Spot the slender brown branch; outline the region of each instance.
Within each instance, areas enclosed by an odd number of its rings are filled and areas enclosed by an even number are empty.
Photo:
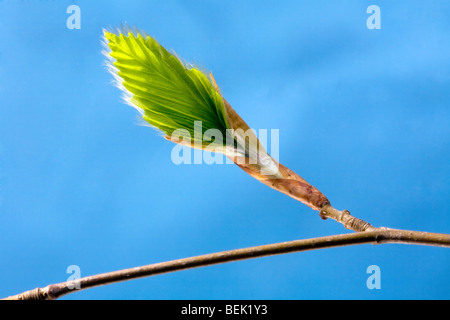
[[[95,287],[123,281],[194,268],[229,262],[281,254],[351,245],[366,244],[397,243],[449,247],[450,247],[450,234],[444,234],[381,228],[374,228],[374,230],[354,233],[329,236],[258,246],[203,255],[143,266],[90,276],[73,281],[49,285],[43,288],[38,288],[6,298],[4,300],[53,300],[70,293]]]
[[[324,205],[321,209],[319,214],[322,219],[332,218],[338,222],[343,224],[346,229],[352,230],[357,232],[366,231],[373,231],[378,229],[374,227],[369,223],[356,217],[352,216],[348,210],[339,211],[333,207],[329,203]]]

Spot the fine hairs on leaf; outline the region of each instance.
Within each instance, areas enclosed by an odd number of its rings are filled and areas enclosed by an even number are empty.
[[[167,136],[171,136],[175,130],[183,129],[190,134],[185,138],[196,139],[194,121],[202,121],[201,138],[207,129],[218,129],[225,135],[226,129],[230,129],[227,121],[223,99],[213,86],[210,76],[193,66],[183,62],[175,55],[169,52],[154,39],[144,33],[138,32],[136,33],[126,26],[116,33],[104,31],[105,54],[110,60],[109,69],[116,79],[116,83],[124,93],[124,98],[126,102],[137,109],[148,123],[158,129]]]

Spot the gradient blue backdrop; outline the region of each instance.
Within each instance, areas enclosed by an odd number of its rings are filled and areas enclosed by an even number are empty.
[[[136,111],[121,102],[119,93],[104,65],[101,42],[102,28],[128,23],[146,31],[188,61],[197,62],[212,71],[225,97],[253,129],[280,129],[280,161],[319,188],[337,208],[346,209],[378,226],[450,233],[449,201],[450,111],[450,1],[181,1],[23,1],[1,0],[0,11],[0,297],[68,279],[67,266],[79,265],[82,276],[230,249],[347,232],[340,224],[319,219],[317,212],[258,182],[233,165],[173,165],[170,155],[173,145],[159,137],[151,128],[140,126]],[[450,250],[441,248],[388,244],[336,248],[237,262],[174,273],[93,289],[69,295],[65,299],[450,299]],[[366,28],[367,7],[373,3],[381,8],[381,31]],[[66,8],[73,3],[81,8],[81,30],[68,30]],[[369,290],[366,285],[368,266],[379,265],[381,272],[381,290]]]

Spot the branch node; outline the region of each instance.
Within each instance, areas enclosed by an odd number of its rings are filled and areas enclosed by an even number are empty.
[[[324,220],[327,220],[328,219],[326,211],[322,209],[319,213],[319,217]]]
[[[320,210],[319,216],[323,219],[331,218],[343,224],[345,228],[356,232],[371,231],[377,229],[369,223],[365,221],[358,218],[352,216],[348,210],[341,211],[334,208],[328,204],[323,206],[321,212]]]

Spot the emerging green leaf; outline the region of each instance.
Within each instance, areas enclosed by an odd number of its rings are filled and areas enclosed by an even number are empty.
[[[201,138],[207,129],[217,129],[226,137],[226,129],[230,129],[227,118],[223,99],[214,86],[211,76],[192,66],[182,62],[177,56],[169,52],[154,39],[146,34],[133,32],[128,28],[123,28],[120,32],[115,33],[104,30],[105,43],[109,50],[107,54],[110,59],[110,70],[116,79],[116,83],[124,92],[126,102],[136,108],[147,122],[161,131],[169,138],[175,130],[182,133],[186,132],[186,138],[194,142],[199,137]],[[194,126],[194,121],[201,121],[201,126]],[[196,133],[197,129],[203,131]]]
[[[124,28],[116,32],[104,31],[105,46],[109,49],[106,54],[110,60],[109,68],[116,80],[117,86],[123,90],[126,102],[136,108],[147,122],[164,133],[166,139],[186,146],[223,153],[247,173],[265,184],[306,204],[315,210],[319,210],[329,202],[325,196],[301,177],[272,158],[266,151],[254,133],[221,95],[212,75],[205,73],[191,65],[184,63],[175,55],[169,52],[154,39],[143,33]]]

